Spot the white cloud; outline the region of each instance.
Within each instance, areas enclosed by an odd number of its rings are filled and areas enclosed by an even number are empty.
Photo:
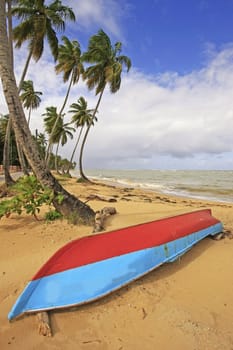
[[[85,151],[84,163],[87,168],[113,167],[118,168],[200,168],[209,169],[213,168],[228,169],[233,169],[233,140],[232,136],[233,124],[233,46],[228,46],[220,52],[215,54],[204,68],[187,75],[181,76],[173,72],[168,72],[159,76],[147,76],[140,72],[133,70],[122,78],[122,86],[119,92],[113,95],[108,92],[104,94],[98,115],[99,121],[91,131]],[[60,77],[54,74],[53,65],[45,55],[40,62],[31,66],[28,78],[33,78],[35,89],[44,92],[42,105],[38,111],[34,112],[32,120],[32,127],[41,129],[42,125],[41,115],[44,111],[46,106],[54,105],[61,106],[66,89]],[[73,88],[68,104],[76,101],[82,94],[88,99],[90,108],[94,107],[97,97],[87,91],[83,82]],[[68,157],[72,149],[72,144],[68,143],[61,152]],[[22,53],[17,58],[17,71],[21,69],[24,58]]]
[[[122,35],[120,22],[122,17],[126,16],[128,9],[128,5],[126,1],[107,0],[86,0],[72,1],[68,0],[64,2],[71,6],[76,15],[77,23],[74,25],[86,30],[93,27],[102,28],[108,32],[114,35],[118,38],[122,39]]]

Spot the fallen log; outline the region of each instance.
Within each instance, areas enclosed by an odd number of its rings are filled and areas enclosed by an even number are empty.
[[[108,216],[116,214],[116,209],[113,207],[105,207],[101,210],[96,212],[95,219],[94,229],[93,232],[99,232],[103,230],[104,230],[104,222],[105,220]]]

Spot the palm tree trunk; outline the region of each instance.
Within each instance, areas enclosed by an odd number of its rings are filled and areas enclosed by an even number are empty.
[[[3,167],[5,182],[5,184],[7,187],[13,185],[15,182],[11,176],[10,173],[9,169],[10,163],[9,157],[10,153],[10,142],[11,136],[10,138],[11,132],[11,122],[10,117],[7,124],[7,125],[3,151]]]
[[[66,172],[68,175],[72,164],[75,153],[76,153],[77,147],[79,143],[80,139],[84,126],[82,126],[81,131],[80,129],[79,135],[76,142],[75,146],[70,159],[67,171]]]
[[[32,108],[30,106],[28,116],[28,122],[27,120],[29,126],[30,122]]]
[[[25,175],[29,175],[29,172],[28,172],[25,159],[24,154],[21,147],[19,143],[16,138],[16,143],[18,156],[20,165],[23,173]]]
[[[13,34],[12,27],[12,22],[11,5],[11,0],[7,0],[7,12],[8,30],[8,36],[10,52],[10,63],[12,67],[12,69],[14,69],[14,65],[13,48],[13,37],[12,32]]]
[[[6,133],[4,142],[3,157],[3,168],[4,172],[5,184],[7,187],[10,186],[15,183],[15,182],[11,176],[9,170],[10,162],[9,157],[10,159],[10,148],[11,128],[12,125],[9,118],[7,125]],[[8,32],[9,48],[10,54],[9,58],[10,60],[10,64],[13,70],[13,47],[12,42],[13,44],[12,37],[12,25],[11,4],[11,0],[7,0],[7,7],[8,15],[7,13],[8,28]]]
[[[51,150],[53,137],[60,117],[61,116],[67,102],[70,91],[72,84],[72,76],[67,90],[67,91],[63,104],[60,111],[59,112],[55,122],[52,129],[49,137],[49,141],[46,153],[46,158],[45,156],[46,162],[47,167],[49,164],[50,159],[51,155]]]
[[[11,5],[11,0],[7,0],[8,16],[8,41],[10,56],[9,54],[10,60],[10,64],[13,71],[14,69],[13,49],[12,30],[12,26]],[[24,155],[19,144],[16,139],[16,143],[19,160],[21,167],[22,170],[25,175],[29,175],[27,169],[25,160]],[[20,90],[26,74],[32,54],[32,52],[30,52],[27,59],[18,89]],[[8,165],[8,169],[6,169],[7,165],[5,163],[5,168],[4,172],[5,176],[5,182],[7,186],[15,182],[10,175],[9,168],[9,163]],[[4,146],[7,152],[8,150],[9,152],[9,146],[6,144],[10,144],[10,140],[7,138],[10,137],[10,130],[6,135],[5,141],[6,147]],[[8,156],[5,153],[6,161],[8,157],[9,158],[9,154]],[[11,122],[9,126],[9,127],[11,131],[11,124],[12,126]],[[9,124],[10,119],[10,117],[8,122]]]
[[[57,159],[58,155],[58,151],[60,142],[60,140],[57,144],[55,156],[55,169],[58,174],[59,174],[58,165],[58,157]]]
[[[88,126],[84,136],[80,151],[79,162],[79,167],[81,179],[85,181],[90,182],[90,181],[86,176],[84,173],[83,168],[82,162],[83,156],[84,147],[87,139],[88,134],[92,125],[92,123],[90,123],[89,126]],[[97,104],[93,113],[92,120],[93,121],[98,110],[103,94],[106,84],[105,84],[100,94]]]
[[[28,70],[29,65],[32,55],[32,48],[29,52],[22,74],[18,87],[18,91],[20,92],[22,87],[22,85],[25,79],[26,74]]]
[[[9,49],[6,25],[6,15],[5,0],[0,0],[0,31],[1,35],[0,46],[0,74],[4,93],[12,123],[16,138],[21,146],[32,169],[37,178],[41,183],[43,185],[53,190],[55,195],[53,203],[56,209],[60,211],[65,216],[76,215],[76,222],[81,222],[87,224],[93,224],[95,213],[90,207],[65,190],[47,169],[45,163],[41,158],[36,144],[31,135],[19,97],[17,86],[13,71],[11,66],[9,63]],[[55,197],[60,194],[64,197],[61,203]]]

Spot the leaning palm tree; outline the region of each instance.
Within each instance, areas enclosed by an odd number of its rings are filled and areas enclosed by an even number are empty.
[[[121,55],[120,56],[122,44],[118,42],[113,46],[108,36],[103,30],[99,30],[97,34],[92,36],[89,41],[88,50],[83,54],[82,59],[85,62],[89,63],[90,65],[86,70],[84,74],[85,79],[89,90],[95,89],[95,93],[99,96],[92,118],[94,119],[98,109],[105,89],[107,85],[109,85],[111,93],[116,93],[120,89],[121,83],[121,75],[123,66],[126,66],[128,72],[131,67],[131,60],[127,56]],[[82,144],[81,151],[82,153],[91,125],[91,123],[87,129]],[[81,176],[84,180],[89,181],[82,171]]]
[[[28,42],[28,46],[29,52],[19,85],[19,90],[20,90],[26,75],[31,58],[37,61],[41,58],[44,48],[44,41],[46,37],[54,59],[56,60],[58,55],[58,39],[55,31],[65,31],[65,21],[68,20],[75,21],[75,17],[74,13],[70,7],[64,6],[60,0],[54,0],[50,5],[46,5],[44,0],[18,0],[12,8],[12,15],[17,17],[22,22],[13,29],[13,36],[16,48],[20,48],[24,42]]]
[[[84,71],[83,65],[81,61],[81,52],[80,45],[78,41],[71,41],[64,35],[62,39],[64,44],[59,46],[58,55],[58,63],[55,67],[56,74],[63,73],[63,81],[65,82],[69,81],[66,95],[62,106],[59,112],[58,116],[62,114],[66,105],[68,98],[72,85],[76,84],[79,80]],[[54,132],[55,132],[59,117],[58,117],[54,124],[53,128],[50,135],[47,152],[47,163],[49,162],[49,158],[50,150],[52,143],[52,139]]]
[[[20,91],[28,69],[30,61],[32,57],[37,61],[39,60],[43,52],[44,46],[44,39],[47,38],[53,56],[56,61],[58,53],[58,40],[56,35],[56,31],[65,31],[65,21],[70,20],[75,21],[75,17],[74,13],[70,7],[64,6],[60,0],[56,0],[47,6],[44,0],[21,0],[13,1],[9,0],[4,2],[8,5],[7,11],[8,15],[8,28],[9,46],[10,50],[9,55],[9,59],[13,70],[13,61],[12,36],[18,49],[24,42],[28,42],[29,52],[18,87],[18,91]],[[23,153],[19,146],[17,139],[16,140],[19,157],[22,169],[25,174],[28,174]],[[23,21],[13,29],[13,36],[12,33],[12,16],[18,17],[16,18]],[[7,137],[5,142],[8,142]]]
[[[73,215],[75,214],[77,219],[81,222],[89,224],[94,222],[95,213],[89,206],[78,199],[65,190],[46,167],[46,166],[43,160],[40,156],[38,148],[31,135],[19,97],[16,81],[12,67],[9,61],[10,49],[7,33],[6,20],[6,4],[5,0],[0,0],[0,31],[1,35],[0,46],[0,74],[4,95],[6,100],[16,139],[17,139],[21,146],[34,173],[41,184],[53,190],[55,197],[54,195],[53,203],[57,210],[65,216]],[[59,193],[64,197],[62,202],[58,201],[57,196]]]
[[[73,162],[73,159],[79,143],[83,130],[85,126],[89,127],[90,124],[94,126],[94,122],[98,120],[95,116],[93,120],[93,115],[94,109],[88,109],[87,106],[87,102],[84,97],[81,96],[76,103],[71,104],[70,108],[69,113],[73,113],[72,118],[72,122],[78,130],[79,127],[80,129],[76,143],[70,159],[70,166]],[[82,166],[83,153],[80,152],[79,161],[79,166],[80,172],[83,172],[83,164]],[[67,169],[67,173],[69,173],[70,167]]]
[[[22,88],[20,96],[24,108],[28,109],[28,126],[30,123],[31,113],[33,109],[37,109],[39,107],[41,100],[40,96],[42,95],[42,92],[34,90],[33,81],[29,80],[28,81],[24,81],[22,85]]]
[[[62,119],[62,124],[59,128],[54,136],[55,141],[57,141],[57,144],[55,156],[55,168],[57,172],[58,173],[59,173],[58,164],[58,153],[59,147],[61,144],[62,148],[67,142],[68,140],[68,136],[71,139],[73,139],[73,133],[75,130],[74,128],[70,126],[70,123],[64,123]]]

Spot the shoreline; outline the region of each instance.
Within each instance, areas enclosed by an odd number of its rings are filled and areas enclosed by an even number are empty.
[[[33,217],[24,214],[20,216],[13,215],[9,218],[2,218],[0,224],[1,245],[0,250],[0,276],[1,280],[0,299],[0,321],[1,327],[0,346],[1,350],[23,348],[27,350],[45,350],[49,347],[56,349],[73,349],[77,347],[82,350],[138,350],[142,349],[151,350],[157,347],[164,350],[176,349],[204,350],[230,350],[233,343],[232,325],[233,321],[232,291],[233,241],[227,238],[219,241],[214,241],[208,238],[203,240],[176,262],[164,265],[127,286],[98,301],[72,309],[51,312],[51,319],[54,336],[50,339],[39,336],[36,329],[36,315],[31,315],[10,323],[7,319],[7,315],[16,299],[30,279],[56,250],[73,239],[92,234],[92,228],[85,226],[75,226],[62,220],[49,223],[35,221]],[[75,178],[62,180],[62,184],[82,201],[86,201],[95,210],[99,210],[106,206],[114,206],[118,213],[106,219],[106,230],[110,231],[119,228],[200,209],[210,208],[217,219],[221,220],[226,230],[233,232],[232,204],[176,197],[142,189],[112,186],[98,181],[92,184],[77,183]],[[116,202],[110,203],[95,199],[87,199],[94,195],[106,198],[115,198]],[[46,209],[41,209],[40,218]]]
[[[117,184],[128,187],[137,187],[143,190],[147,189],[164,194],[173,196],[186,197],[203,200],[218,201],[229,203],[233,203],[233,192],[232,187],[233,185],[231,180],[233,173],[232,169],[228,171],[192,170],[178,170],[174,171],[170,170],[114,170],[91,170],[86,172],[90,178]],[[77,175],[77,172],[73,171],[73,175]]]
[[[112,181],[97,179],[99,178],[91,178],[90,177],[91,181],[101,184],[105,184],[106,186],[110,186],[122,188],[129,188],[136,189],[143,192],[151,192],[159,196],[159,195],[169,197],[180,199],[187,199],[205,202],[209,202],[226,204],[233,205],[233,198],[231,202],[226,200],[221,200],[216,197],[211,197],[193,196],[190,194],[179,194],[178,192],[170,193],[169,193],[165,191],[159,191],[155,189],[147,187],[144,187],[141,185],[127,184]]]

